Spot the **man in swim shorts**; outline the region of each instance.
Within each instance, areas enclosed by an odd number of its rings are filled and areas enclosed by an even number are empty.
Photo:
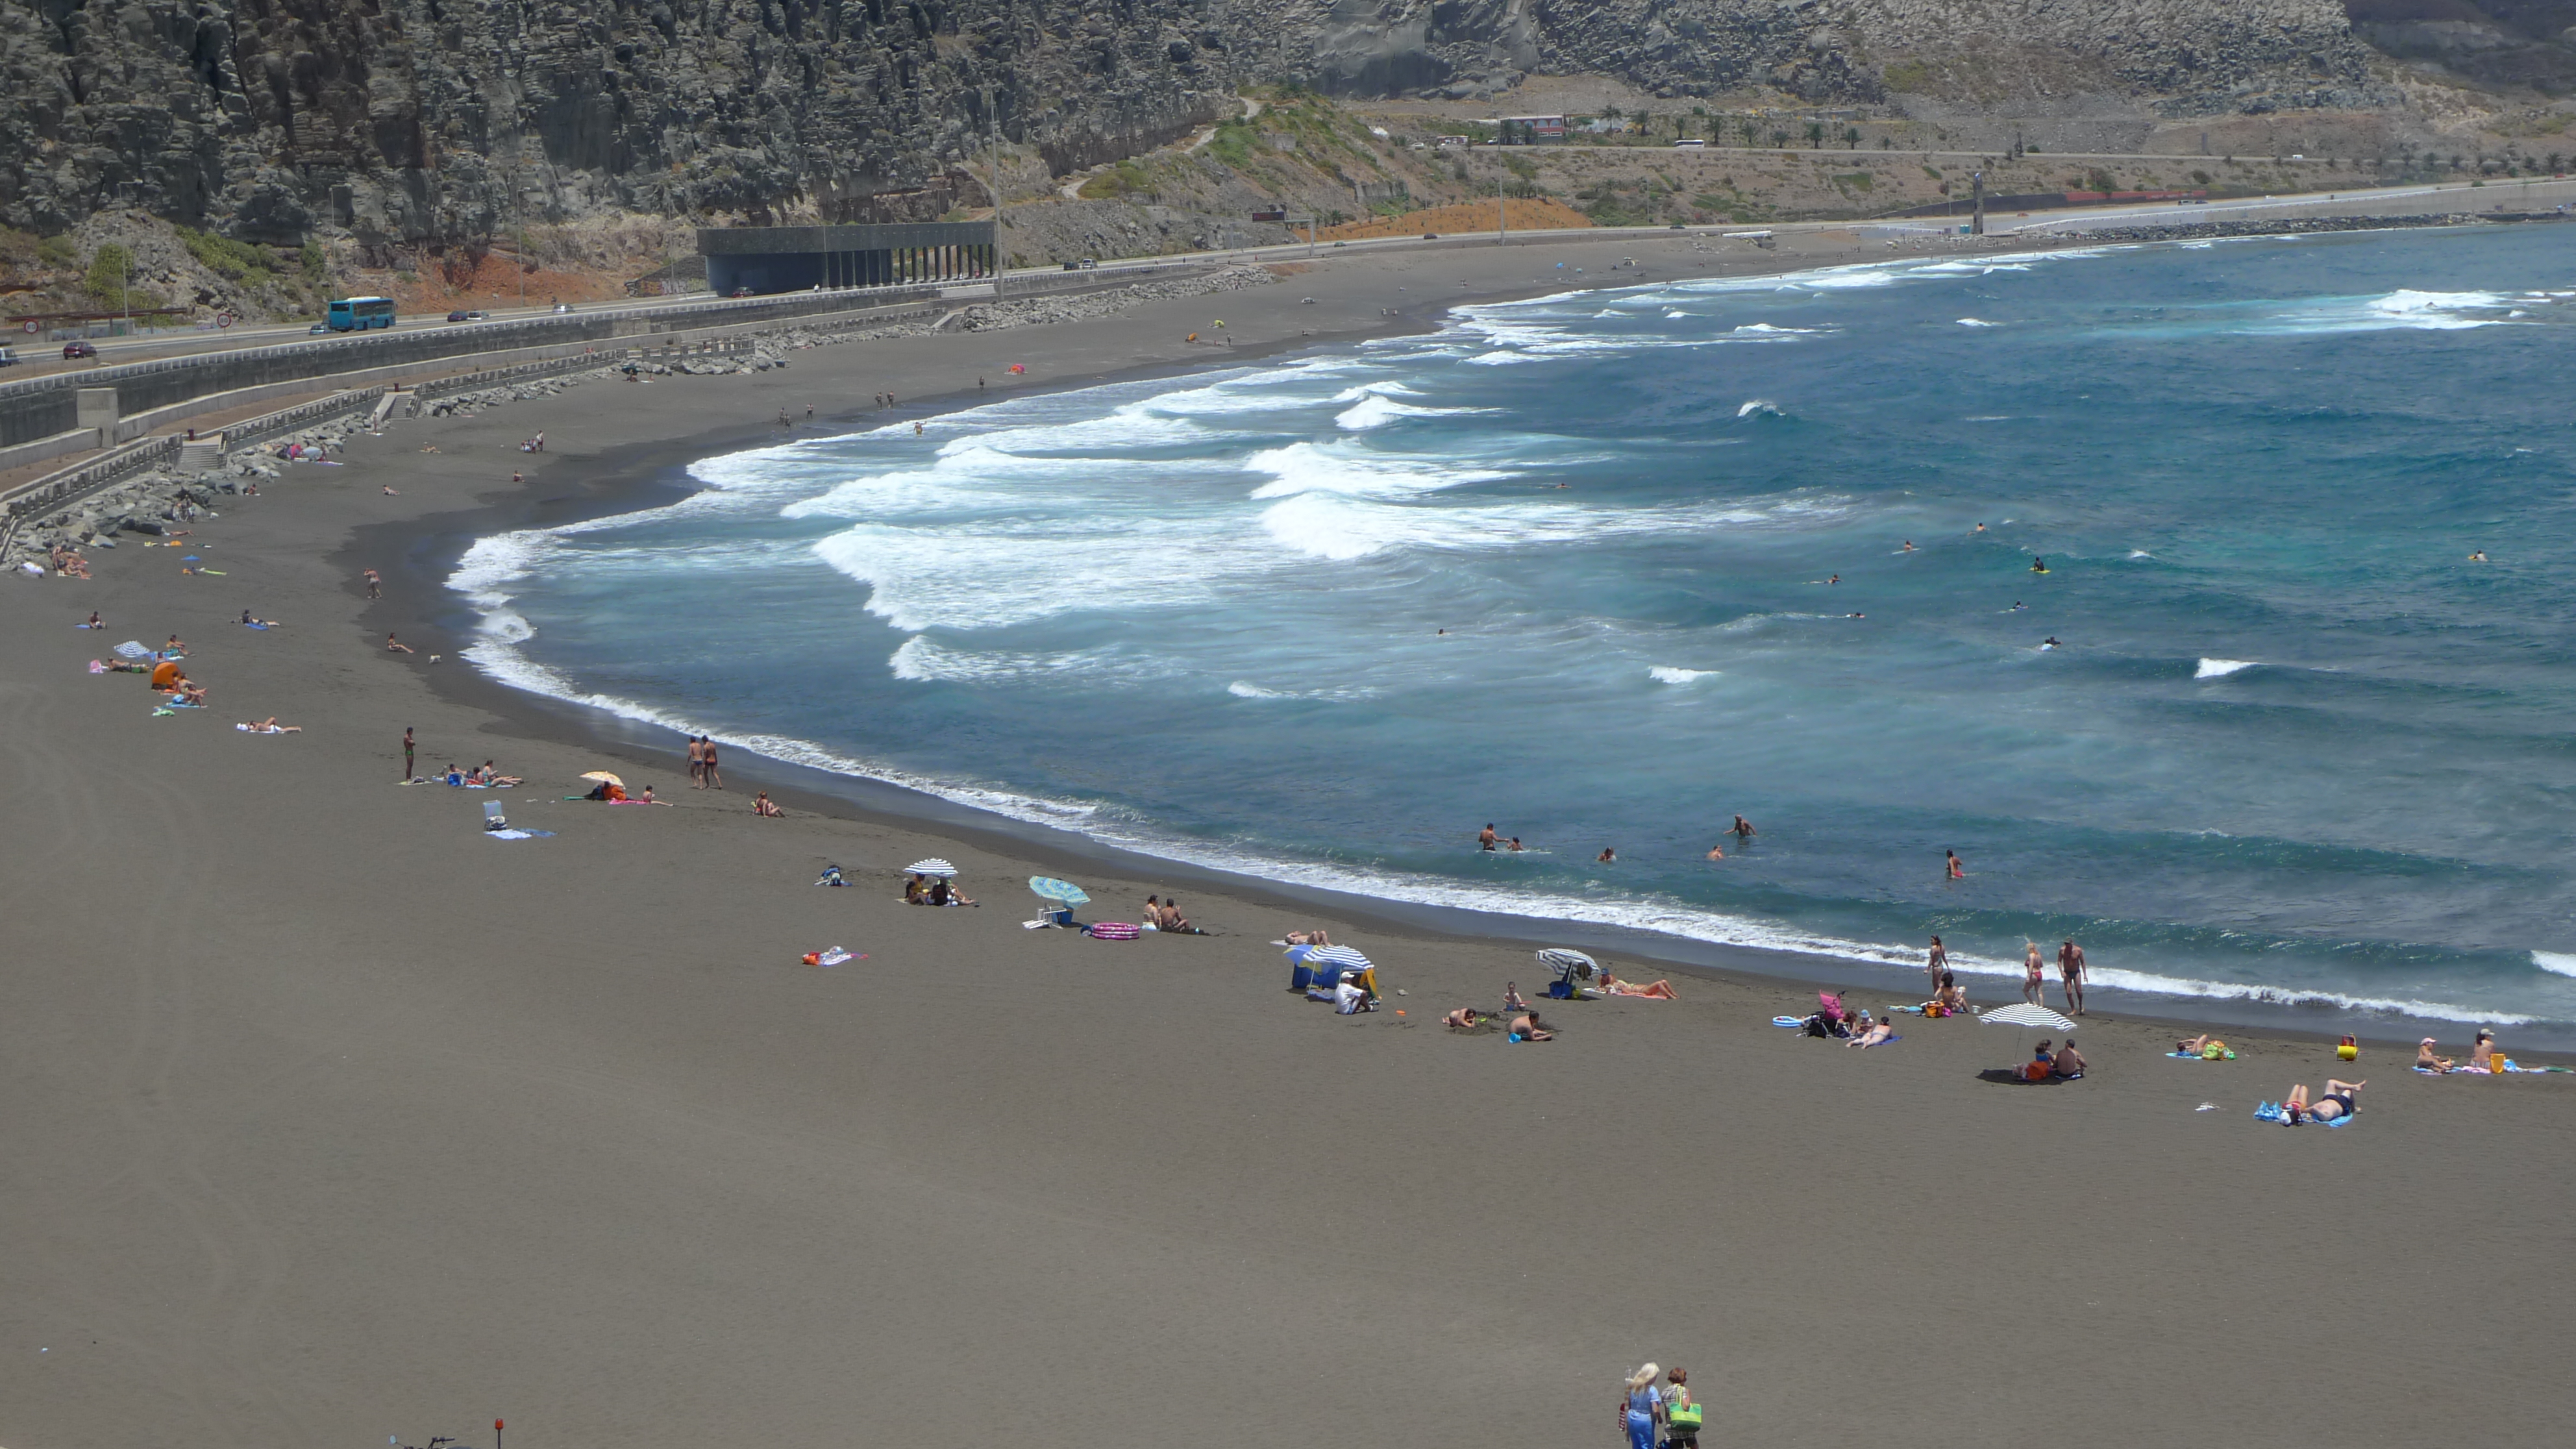
[[[1491,852],[1497,850],[1498,844],[1495,825],[1489,822],[1478,835],[1480,850]]]
[[[2085,955],[2081,948],[2069,939],[2063,942],[2058,958],[2063,989],[2071,1014],[2084,1015],[2083,994],[2083,980],[2086,967]]]

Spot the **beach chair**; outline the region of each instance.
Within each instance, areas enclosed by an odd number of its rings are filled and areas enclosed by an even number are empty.
[[[499,831],[509,827],[501,802],[497,800],[488,800],[483,803],[484,827],[487,831]]]

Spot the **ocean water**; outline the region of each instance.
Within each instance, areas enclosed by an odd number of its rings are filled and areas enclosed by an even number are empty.
[[[1584,291],[1459,311],[1441,331],[1204,373],[1018,397],[930,419],[698,460],[702,491],[672,507],[475,543],[451,581],[482,621],[470,658],[506,682],[1153,852],[1283,880],[1877,962],[1912,962],[1937,931],[1962,969],[2017,977],[2023,941],[2082,940],[2099,984],[2181,996],[2311,1002],[2432,1020],[2576,1023],[2576,735],[2576,452],[2566,386],[2576,354],[2576,232],[2528,227],[2132,247]],[[1527,851],[1480,854],[1472,836],[1488,820]],[[1721,833],[1739,811],[1761,831],[1748,850]]]

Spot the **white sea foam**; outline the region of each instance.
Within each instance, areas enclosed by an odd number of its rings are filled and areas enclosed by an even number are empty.
[[[1736,417],[1741,418],[1757,416],[1780,416],[1780,411],[1774,403],[1760,398],[1747,401],[1740,405]]]
[[[1228,693],[1240,698],[1253,699],[1276,699],[1292,697],[1288,692],[1267,689],[1243,680],[1237,680],[1228,685]]]
[[[2127,554],[2129,560],[2152,560],[2156,557],[2147,551],[2134,549]]]
[[[1251,498],[1272,500],[1316,491],[1385,498],[1410,496],[1512,476],[1506,471],[1457,466],[1371,451],[1361,444],[1299,442],[1257,452],[1243,462],[1245,472],[1270,475],[1271,481],[1254,488]]]
[[[2503,324],[2509,300],[2498,294],[2478,291],[2444,292],[2402,289],[2374,297],[2326,298],[2294,305],[2249,326],[2251,331],[2294,335],[2403,329],[2420,330],[2462,330]]]
[[[1372,395],[1362,399],[1335,417],[1336,425],[1342,429],[1356,431],[1372,429],[1405,418],[1441,417],[1491,412],[1495,409],[1472,407],[1428,407],[1405,403],[1381,396]]]
[[[2534,967],[2556,974],[2576,977],[2576,955],[2533,950],[2529,953]]]
[[[2212,679],[2226,677],[2258,665],[2258,661],[2220,659],[2203,657],[2199,659],[2194,679]]]
[[[1673,685],[1686,684],[1701,678],[1717,675],[1721,671],[1711,670],[1698,670],[1660,665],[1650,667],[1648,673],[1654,680]]]
[[[1998,327],[2002,324],[1986,321],[1972,317],[1957,318],[1958,325],[1973,328],[1993,328]]]

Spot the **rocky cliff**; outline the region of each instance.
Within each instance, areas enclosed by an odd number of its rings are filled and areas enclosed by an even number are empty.
[[[837,220],[985,200],[972,164],[997,136],[1057,173],[1143,150],[1231,111],[1241,83],[1298,77],[1334,93],[1486,95],[1531,72],[1608,74],[1658,94],[1703,96],[1758,88],[1815,101],[1871,101],[1909,92],[1974,101],[2033,94],[2113,93],[2185,113],[2369,103],[2366,56],[2335,0],[0,0],[0,223],[50,234],[118,203],[258,242],[343,233],[365,246],[490,240],[521,224],[616,210],[761,218],[789,208]]]

